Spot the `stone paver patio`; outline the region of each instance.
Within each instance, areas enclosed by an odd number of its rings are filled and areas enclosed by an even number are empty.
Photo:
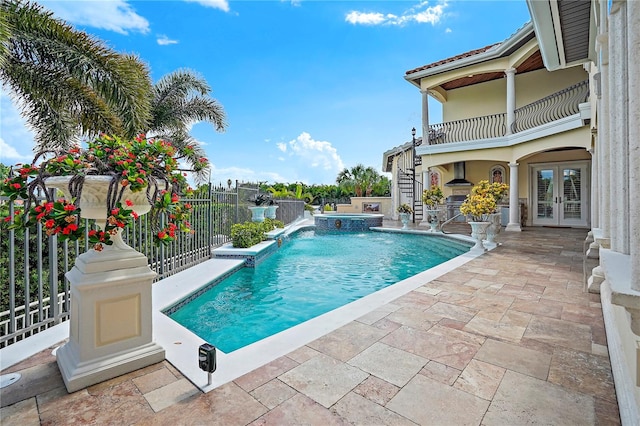
[[[599,296],[583,292],[583,268],[582,249],[587,230],[540,228],[524,228],[523,233],[500,233],[501,246],[377,310],[230,383],[204,395],[166,361],[68,395],[50,349],[1,372],[21,372],[23,379],[1,391],[1,425],[127,424],[172,425],[417,425],[620,425]]]

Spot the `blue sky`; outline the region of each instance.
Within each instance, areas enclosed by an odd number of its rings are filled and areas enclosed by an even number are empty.
[[[225,107],[229,125],[225,133],[216,133],[208,123],[196,123],[191,134],[203,144],[212,165],[212,183],[234,180],[321,184],[332,184],[340,170],[361,163],[381,171],[383,152],[411,139],[411,127],[421,128],[420,92],[403,78],[407,70],[504,40],[530,19],[525,1],[331,1],[294,0],[240,1],[211,0],[168,1],[44,1],[40,3],[77,28],[96,36],[118,51],[137,54],[149,66],[153,81],[177,69],[188,68],[200,73],[212,87],[214,97]],[[33,139],[4,91],[0,97],[0,162],[9,164],[32,159]],[[440,105],[430,100],[430,122],[441,122]]]

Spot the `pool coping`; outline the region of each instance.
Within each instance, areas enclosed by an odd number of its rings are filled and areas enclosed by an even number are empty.
[[[153,289],[153,307],[154,341],[165,349],[166,359],[196,386],[206,393],[297,349],[375,310],[478,257],[484,253],[470,251],[450,260],[348,304],[228,354],[217,350],[217,370],[212,377],[212,383],[208,385],[208,374],[198,368],[197,355],[199,346],[207,342],[173,320],[162,312],[209,283],[212,278],[238,267],[242,260],[220,259],[211,259],[173,276],[168,277],[154,284]],[[438,233],[443,237],[470,243],[475,240],[463,235]],[[428,231],[380,228],[376,230],[406,233],[435,234]],[[287,230],[291,232],[310,224],[301,223]]]
[[[470,251],[430,269],[408,278],[370,295],[229,354],[218,352],[218,369],[213,375],[212,385],[208,385],[208,375],[198,368],[197,352],[200,345],[207,342],[165,315],[163,311],[203,287],[214,277],[232,270],[242,264],[244,260],[228,259],[211,259],[153,284],[152,289],[153,340],[165,349],[166,359],[196,386],[204,392],[208,392],[274,360],[306,344],[375,310],[480,256],[484,253]],[[69,321],[65,322],[0,350],[1,369],[5,369],[47,348],[62,342],[69,337]],[[473,238],[457,234],[441,234],[446,237],[473,243]],[[386,232],[431,233],[428,231],[384,228]],[[286,233],[293,232],[299,228],[313,226],[306,220],[288,229]]]

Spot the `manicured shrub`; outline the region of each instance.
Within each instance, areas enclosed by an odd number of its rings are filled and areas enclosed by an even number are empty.
[[[277,228],[284,228],[284,223],[281,221],[275,219],[265,218],[265,219],[262,223],[264,231],[265,232],[269,232]]]
[[[246,222],[244,223],[231,225],[231,238],[233,247],[240,248],[247,248],[259,243],[265,239],[264,225],[262,223],[252,222]]]

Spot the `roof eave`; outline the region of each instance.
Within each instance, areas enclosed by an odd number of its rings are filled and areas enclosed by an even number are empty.
[[[564,54],[561,54],[561,49],[563,37],[563,28],[558,24],[561,22],[557,5],[557,0],[526,0],[529,11],[531,16],[544,65],[550,71],[580,65],[593,60],[595,56],[594,40],[595,34],[595,21],[593,12],[591,15],[589,25],[589,43],[587,55],[583,58],[569,62],[564,59]]]
[[[528,22],[513,35],[499,45],[492,48],[484,52],[455,61],[450,62],[418,72],[405,75],[405,79],[419,88],[421,79],[429,76],[439,74],[458,69],[499,58],[530,33],[534,28],[532,22]]]

